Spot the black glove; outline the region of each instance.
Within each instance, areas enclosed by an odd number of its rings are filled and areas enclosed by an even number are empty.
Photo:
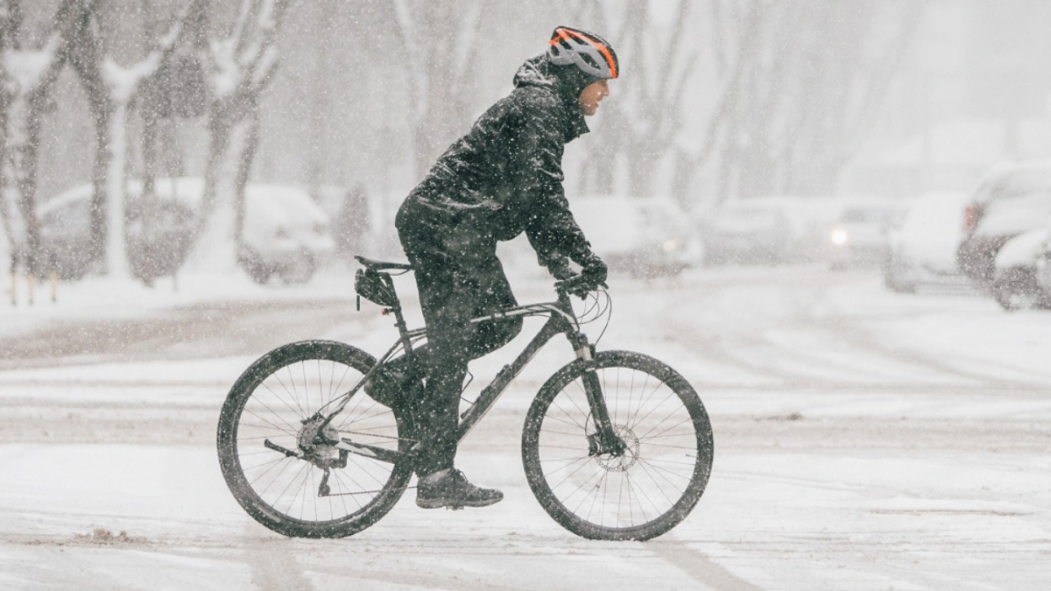
[[[585,301],[594,288],[586,278],[579,274],[574,273],[566,279],[558,282],[556,286],[571,295],[574,295]]]
[[[581,274],[593,288],[604,284],[608,275],[608,266],[597,256],[591,253],[583,263]]]
[[[556,279],[560,281],[564,281],[577,275],[570,267],[566,258],[563,258],[549,266],[549,270]]]

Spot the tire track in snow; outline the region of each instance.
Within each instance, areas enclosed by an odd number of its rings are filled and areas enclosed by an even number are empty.
[[[740,322],[718,322],[714,327],[701,318],[690,318],[694,330],[682,330],[682,310],[665,307],[659,321],[668,340],[681,343],[713,362],[746,371],[755,376],[777,381],[776,386],[788,388],[839,387],[855,389],[867,383],[877,386],[886,381],[913,383],[918,387],[955,387],[945,384],[946,380],[959,382],[960,389],[1037,388],[1047,384],[1048,376],[1012,367],[1012,373],[1031,376],[1032,380],[1005,380],[980,371],[972,371],[919,352],[899,349],[880,341],[864,321],[848,314],[826,309],[830,287],[855,282],[855,278],[805,272],[801,275],[783,275],[763,276],[762,281],[774,289],[784,306],[775,306],[772,315],[758,309],[747,313],[719,313],[718,320],[729,318]],[[742,302],[726,295],[728,291],[755,287],[756,277],[746,276],[717,281],[693,282],[685,286],[695,306],[705,310],[722,310],[727,300],[737,304]],[[762,334],[769,330],[813,336],[820,346],[791,348],[771,341]],[[859,360],[862,366],[844,365],[834,357]],[[862,382],[835,377],[836,373],[859,376]],[[802,371],[784,369],[796,364]],[[776,360],[780,368],[762,360]],[[932,374],[930,379],[922,378],[922,373]],[[867,356],[872,367],[865,367]]]
[[[860,321],[848,319],[840,319],[835,322],[829,323],[830,329],[840,333],[850,342],[860,345],[867,350],[904,363],[910,363],[924,366],[946,375],[955,376],[974,381],[986,388],[1016,388],[1020,386],[1045,387],[1051,376],[1036,373],[1019,368],[1009,368],[1011,373],[1028,375],[1033,381],[1022,382],[993,377],[987,373],[969,371],[956,364],[951,364],[913,350],[898,349],[882,342]],[[968,359],[958,359],[966,364]],[[987,360],[981,360],[985,363],[991,363]]]
[[[358,334],[377,321],[373,316],[355,316],[353,302],[340,300],[313,301],[247,302],[227,302],[189,306],[167,310],[146,318],[64,321],[51,323],[33,332],[0,338],[0,370],[92,363],[195,359],[242,355],[256,355],[289,342],[331,334],[334,324]]]
[[[728,570],[709,558],[703,553],[680,542],[672,543],[658,541],[650,543],[647,547],[653,550],[659,558],[681,570],[693,579],[707,588],[718,591],[762,591],[762,588],[736,576]]]
[[[250,570],[252,583],[261,591],[313,591],[313,586],[296,559],[293,541],[284,538],[276,539],[258,538],[258,524],[251,522],[246,527],[250,529],[245,535],[243,545],[245,561]]]

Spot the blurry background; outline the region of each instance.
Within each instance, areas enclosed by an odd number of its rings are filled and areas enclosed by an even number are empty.
[[[4,37],[8,94],[0,105],[6,124],[4,183],[4,249],[26,252],[19,244],[36,243],[34,211],[71,188],[92,183],[90,242],[101,261],[90,272],[123,271],[116,243],[137,240],[148,247],[159,223],[153,178],[205,179],[184,215],[192,245],[208,234],[233,236],[239,259],[263,254],[244,252],[245,183],[298,186],[323,208],[330,225],[355,202],[368,222],[356,227],[368,244],[351,245],[362,251],[391,251],[393,211],[434,160],[483,110],[510,91],[512,77],[523,60],[543,50],[554,26],[568,24],[595,31],[612,41],[624,70],[588,134],[566,149],[567,193],[572,196],[659,197],[673,202],[701,225],[725,203],[740,199],[772,196],[910,199],[927,190],[971,190],[988,166],[1003,161],[1051,154],[1051,41],[1046,34],[1051,5],[1035,0],[801,0],[773,3],[756,0],[499,2],[492,0],[214,0],[6,0]],[[127,205],[145,203],[121,231],[109,232]],[[39,65],[51,56],[55,79],[49,81]],[[256,76],[256,84],[230,91],[235,82]],[[137,196],[127,183],[145,181]]]

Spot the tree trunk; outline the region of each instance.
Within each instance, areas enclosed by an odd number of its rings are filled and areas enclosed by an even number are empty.
[[[7,77],[6,73],[0,80],[5,83],[0,84],[0,188],[6,185],[5,179],[8,160],[7,144],[8,140],[8,125],[11,118],[9,113],[13,96],[7,82]],[[7,18],[0,20],[0,55],[6,54],[9,49],[14,46],[21,18],[21,6],[19,1],[9,3]],[[8,198],[0,189],[0,221],[12,254],[16,252],[17,244],[14,232]]]
[[[154,109],[148,107],[142,110],[142,152],[143,164],[141,193],[139,197],[140,207],[139,212],[142,238],[139,242],[139,248],[143,249],[142,258],[147,261],[153,260],[154,235],[156,231],[155,220],[157,200],[155,187],[158,167],[158,126],[159,122]],[[154,278],[154,270],[152,265],[148,264],[142,267],[143,281],[148,287],[152,287]],[[148,106],[152,101],[145,100]]]
[[[44,274],[46,261],[41,260],[40,224],[36,212],[36,194],[38,159],[38,151],[42,113],[46,100],[46,89],[39,89],[27,97],[14,102],[22,108],[15,111],[16,116],[21,115],[24,121],[24,128],[19,131],[20,141],[12,147],[12,156],[15,164],[13,173],[15,186],[19,195],[19,209],[25,224],[23,263],[27,273],[39,277]]]
[[[209,132],[209,145],[204,178],[204,186],[202,200],[195,231],[195,235],[201,234],[208,219],[216,204],[222,170],[233,127],[233,123],[225,107],[213,105],[210,113],[208,126]]]
[[[246,212],[246,188],[252,165],[258,149],[259,143],[260,114],[258,105],[253,105],[249,121],[246,125],[242,151],[238,159],[238,167],[234,190],[234,204],[235,222],[234,231],[235,243],[239,248],[242,244]]]
[[[108,238],[108,227],[106,211],[107,203],[107,174],[109,167],[107,147],[110,143],[110,120],[112,116],[111,110],[100,105],[93,109],[96,136],[95,157],[92,169],[92,179],[93,191],[90,212],[90,231],[93,260],[101,260],[104,254]]]
[[[127,149],[127,119],[128,105],[123,102],[114,102],[109,121],[108,143],[104,148],[107,160],[107,187],[108,199],[107,208],[106,271],[108,275],[123,278],[129,275],[125,226],[126,175]]]

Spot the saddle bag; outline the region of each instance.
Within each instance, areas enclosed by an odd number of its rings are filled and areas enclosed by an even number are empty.
[[[355,290],[358,295],[374,303],[384,307],[393,307],[399,303],[391,280],[389,275],[382,274],[372,269],[358,269],[355,278]]]

